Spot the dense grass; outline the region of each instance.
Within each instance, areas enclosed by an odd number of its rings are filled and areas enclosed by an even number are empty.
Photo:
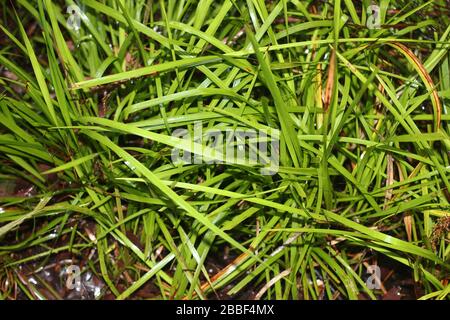
[[[378,264],[382,269],[406,273],[416,289],[415,298],[448,299],[450,290],[448,282],[449,261],[450,93],[450,9],[447,1],[380,1],[381,29],[367,28],[369,1],[158,0],[80,0],[81,24],[79,31],[68,29],[66,8],[74,1],[1,0],[0,14],[0,298],[54,299],[68,297],[63,269],[72,263],[104,285],[94,298],[213,299],[227,296],[268,299],[378,299],[390,290],[384,270],[380,289],[372,290],[366,286],[367,266]],[[198,119],[204,129],[269,129],[280,136],[280,167],[275,175],[262,175],[259,167],[240,163],[175,165],[170,158],[174,147],[198,153],[196,147],[172,135],[181,127],[193,133]],[[59,278],[48,280],[42,270],[57,270]]]

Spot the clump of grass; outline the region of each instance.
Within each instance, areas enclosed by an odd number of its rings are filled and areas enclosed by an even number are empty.
[[[76,265],[101,288],[94,298],[210,299],[225,296],[270,299],[378,299],[390,289],[383,273],[378,290],[367,287],[368,265],[390,268],[377,260],[403,265],[416,289],[416,299],[448,299],[449,248],[448,235],[449,186],[450,29],[446,1],[381,1],[379,28],[368,28],[370,1],[214,1],[126,1],[118,0],[42,1],[1,1],[0,43],[0,298],[60,299],[70,297],[63,284],[65,266]],[[271,129],[280,133],[280,167],[275,175],[262,175],[259,167],[236,163],[175,165],[171,159],[172,150],[183,141],[172,136],[178,128],[193,134],[199,119],[204,130]],[[56,269],[58,280],[47,279],[39,272]],[[65,23],[71,16],[75,25],[79,16],[79,29]],[[181,149],[199,153],[189,143]]]

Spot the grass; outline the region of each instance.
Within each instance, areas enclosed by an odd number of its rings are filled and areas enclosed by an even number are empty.
[[[212,299],[225,297],[271,299],[386,299],[403,274],[404,295],[408,285],[414,289],[413,299],[449,299],[450,127],[450,38],[449,9],[447,1],[380,1],[380,29],[368,28],[370,1],[273,1],[251,0],[148,1],[98,0],[62,1],[2,0],[0,6],[0,299],[58,299],[74,297],[64,284],[66,266],[77,265],[84,280],[80,296],[101,299]],[[271,137],[280,137],[278,172],[263,176],[259,166],[241,162],[174,164],[170,157],[174,148],[220,160],[212,144],[186,141],[175,134],[181,128],[193,136],[200,120],[202,130],[266,130]],[[369,288],[367,267],[377,264],[382,270],[379,289]],[[79,5],[80,29],[69,28],[67,6]]]

